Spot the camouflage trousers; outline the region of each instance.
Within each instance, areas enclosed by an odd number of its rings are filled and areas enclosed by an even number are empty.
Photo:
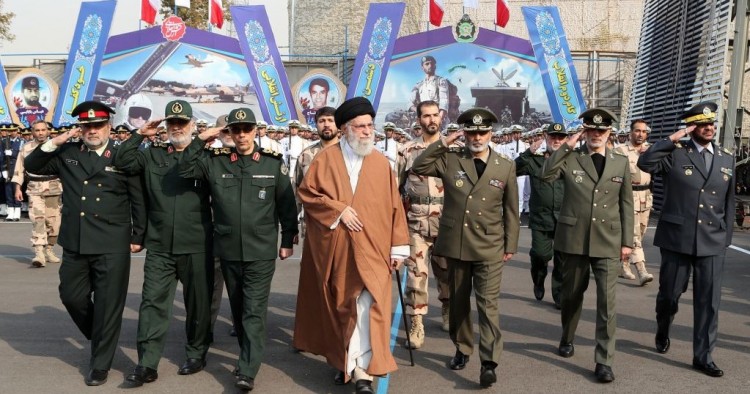
[[[432,267],[433,273],[437,281],[438,299],[443,302],[449,301],[449,290],[447,261],[445,257],[435,256],[432,254],[434,243],[434,238],[425,237],[416,232],[410,232],[410,257],[404,261],[407,271],[407,282],[405,293],[406,314],[411,315],[423,315],[427,314],[429,300],[428,295],[428,267],[427,262],[428,256]]]
[[[632,263],[645,262],[645,256],[642,245],[642,241],[647,229],[650,213],[649,209],[644,211],[634,212],[634,235],[633,250],[630,256],[630,262]]]
[[[31,240],[32,246],[39,246],[54,245],[57,239],[60,226],[61,216],[61,195],[48,196],[34,195],[29,195],[29,217],[32,223],[32,231]]]

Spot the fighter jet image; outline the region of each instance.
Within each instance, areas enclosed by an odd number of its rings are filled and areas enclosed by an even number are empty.
[[[179,64],[183,64],[192,66],[198,68],[202,68],[204,64],[213,62],[211,61],[202,61],[198,59],[191,54],[188,54],[184,56],[187,60],[187,62],[181,63]]]

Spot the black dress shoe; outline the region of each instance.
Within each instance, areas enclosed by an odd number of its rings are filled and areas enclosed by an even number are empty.
[[[358,394],[374,394],[374,391],[372,387],[372,382],[368,380],[358,380],[355,385],[355,393]]]
[[[482,365],[480,372],[480,387],[486,388],[492,386],[492,384],[496,383],[497,379],[494,366],[489,365]]]
[[[613,372],[610,366],[605,365],[597,363],[594,372],[598,381],[602,383],[609,383],[614,381],[615,379]]]
[[[238,375],[235,383],[235,387],[241,390],[245,391],[249,391],[253,390],[254,386],[254,379],[244,375]]]
[[[659,337],[656,337],[655,342],[655,348],[657,352],[662,354],[667,353],[670,347],[670,340],[668,337],[664,339],[660,339]]]
[[[537,301],[538,300],[542,300],[544,296],[545,292],[545,289],[543,285],[535,285],[533,289],[534,295]]]
[[[337,385],[344,385],[345,383],[345,375],[343,371],[338,371],[334,377],[334,384]]]
[[[464,369],[469,360],[470,357],[457,350],[453,358],[450,360],[449,365],[450,369],[455,370],[460,370]]]
[[[700,371],[709,376],[714,377],[722,377],[724,374],[723,370],[717,367],[715,363],[711,362],[706,364],[700,363],[694,359],[692,364],[694,369]]]
[[[565,358],[569,358],[573,356],[574,354],[574,345],[571,343],[565,343],[561,342],[559,345],[558,351],[559,355]]]
[[[196,373],[200,371],[205,367],[206,363],[205,359],[189,358],[180,368],[178,371],[178,375],[188,375]]]
[[[127,376],[126,379],[133,387],[139,387],[146,383],[150,383],[154,381],[158,378],[158,374],[156,370],[139,365],[134,369],[133,373]]]
[[[91,369],[88,373],[84,380],[86,385],[91,386],[98,386],[103,384],[107,382],[108,375],[108,371],[102,370]]]

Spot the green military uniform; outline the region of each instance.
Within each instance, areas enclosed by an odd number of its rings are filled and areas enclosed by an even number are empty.
[[[117,168],[129,173],[142,174],[148,199],[148,225],[144,246],[148,249],[144,265],[144,278],[137,338],[138,361],[141,366],[157,369],[165,343],[177,282],[182,281],[186,314],[185,328],[187,336],[186,355],[188,359],[204,359],[210,343],[210,304],[213,285],[213,261],[211,253],[212,231],[212,219],[208,185],[204,182],[182,178],[178,172],[178,163],[184,152],[178,152],[172,144],[156,142],[148,149],[137,150],[144,138],[141,134],[135,133],[121,144],[113,162]],[[193,114],[189,103],[179,100],[166,104],[166,120],[177,119],[189,120]]]
[[[545,279],[548,271],[547,264],[552,258],[553,264],[551,283],[552,295],[555,305],[559,305],[562,277],[559,254],[554,251],[553,242],[556,225],[563,199],[564,183],[561,179],[550,183],[542,180],[542,170],[544,163],[552,152],[532,152],[528,148],[515,159],[517,176],[528,175],[531,181],[529,227],[532,234],[531,248],[529,253],[531,266],[530,270],[533,283],[535,287],[535,295],[539,299],[543,298]],[[558,123],[553,123],[545,132],[550,133],[565,133],[563,126]],[[540,294],[536,294],[537,289],[541,289]]]
[[[605,150],[603,170],[599,176],[587,145],[573,150],[566,144],[550,156],[544,165],[543,178],[549,182],[562,178],[565,189],[565,196],[558,219],[554,242],[555,250],[561,252],[563,279],[561,299],[563,331],[561,345],[571,346],[580,317],[584,293],[589,283],[589,270],[593,270],[597,288],[596,344],[595,360],[598,365],[611,366],[614,358],[616,321],[615,308],[615,288],[622,246],[633,248],[633,201],[628,158],[609,149]],[[591,109],[582,114],[585,130],[596,129],[607,130],[615,117],[600,109]]]
[[[480,177],[474,160],[468,147],[449,148],[442,139],[429,145],[423,153],[413,162],[412,173],[441,178],[444,186],[444,204],[433,254],[448,257],[450,292],[450,336],[462,358],[473,353],[474,334],[471,319],[471,291],[473,283],[479,316],[480,338],[480,358],[484,367],[493,369],[498,364],[502,349],[498,306],[504,254],[516,252],[519,232],[518,196],[514,162],[490,149],[485,163],[486,167]],[[459,117],[459,123],[464,123],[465,134],[477,129],[488,133],[496,117],[490,111],[483,109],[470,109]]]
[[[181,176],[209,183],[211,189],[212,205],[214,217],[214,252],[220,259],[241,352],[238,364],[238,374],[254,379],[259,369],[265,344],[265,332],[266,312],[277,252],[279,223],[281,223],[281,248],[292,248],[294,238],[297,233],[296,206],[287,167],[283,164],[280,154],[255,147],[252,154],[240,155],[235,148],[219,148],[212,150],[209,156],[203,157],[203,141],[196,137],[184,152],[180,165]],[[247,123],[256,124],[252,110],[242,108],[234,110],[229,114],[228,125]]]
[[[104,372],[105,381],[117,346],[129,280],[130,258],[130,244],[143,245],[146,222],[146,211],[140,179],[136,176],[128,176],[114,166],[112,162],[117,150],[110,139],[97,151],[90,151],[83,142],[67,143],[57,147],[50,141],[37,148],[25,158],[26,170],[39,175],[58,175],[63,185],[62,223],[58,240],[64,251],[60,272],[60,298],[79,329],[91,342],[91,369]],[[88,122],[92,123],[108,121],[111,110],[103,104],[95,102],[83,102],[73,110],[81,123]]]

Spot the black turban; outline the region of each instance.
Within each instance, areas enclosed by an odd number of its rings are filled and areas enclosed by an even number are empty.
[[[374,109],[369,100],[363,97],[354,97],[354,98],[347,100],[339,106],[335,113],[334,117],[337,128],[341,129],[343,125],[352,119],[361,115],[369,114],[374,118],[376,114]]]

